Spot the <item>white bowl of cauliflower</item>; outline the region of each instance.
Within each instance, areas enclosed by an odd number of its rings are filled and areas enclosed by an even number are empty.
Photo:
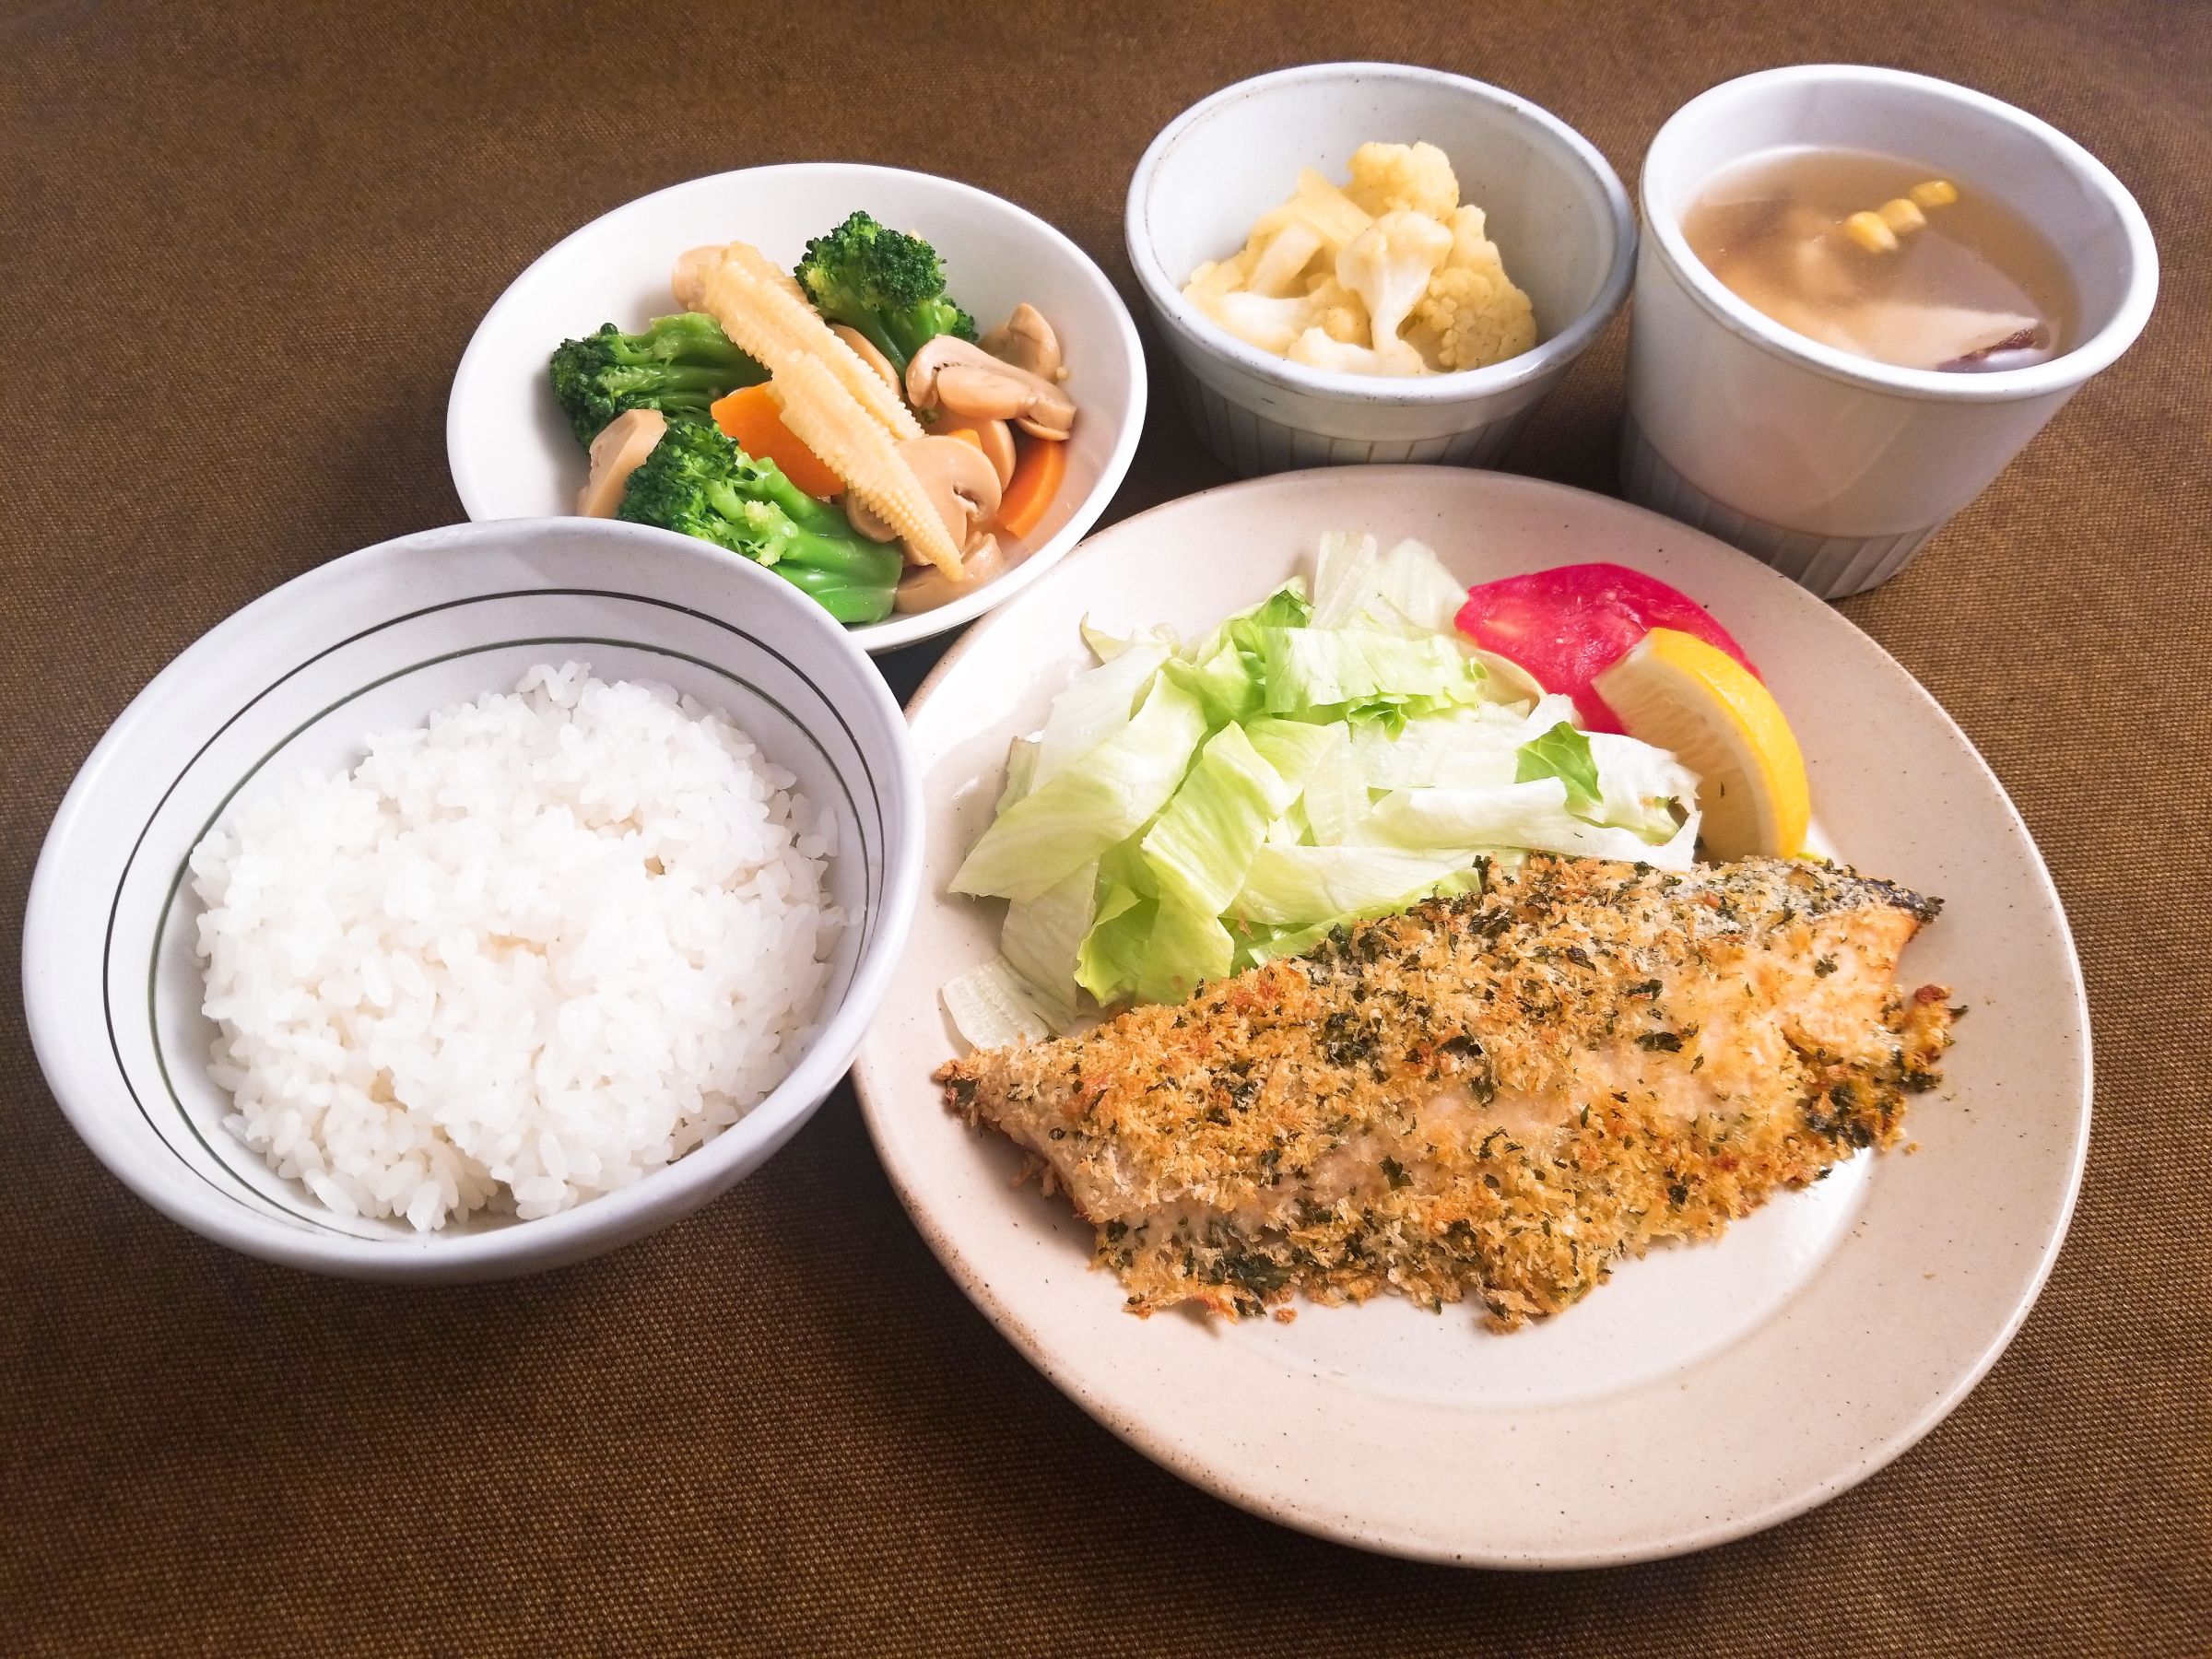
[[[1300,66],[1235,83],[1191,107],[1164,128],[1141,158],[1129,189],[1125,225],[1129,253],[1203,439],[1232,471],[1247,475],[1316,465],[1423,461],[1488,465],[1624,300],[1633,271],[1636,225],[1623,184],[1594,147],[1556,117],[1512,94],[1460,76],[1403,65],[1347,63]]]

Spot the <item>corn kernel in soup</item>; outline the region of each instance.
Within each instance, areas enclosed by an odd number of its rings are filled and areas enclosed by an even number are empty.
[[[1995,196],[1917,162],[1871,152],[1797,149],[1758,156],[1727,169],[1711,182],[1682,221],[1691,250],[1725,287],[1771,319],[1818,343],[1880,362],[1912,369],[1981,371],[2027,367],[2070,349],[2077,323],[2072,283],[2056,249],[2021,216]]]

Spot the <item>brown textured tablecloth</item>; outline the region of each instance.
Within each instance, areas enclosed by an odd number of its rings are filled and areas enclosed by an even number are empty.
[[[1536,4],[821,9],[734,4],[492,6],[0,1],[0,1653],[2198,1653],[2212,1651],[2212,1166],[2205,1135],[2212,1026],[2212,10],[2175,4],[1940,6],[1878,0],[1571,8]],[[189,640],[273,584],[350,548],[458,517],[441,444],[447,379],[478,316],[521,266],[574,225],[660,184],[746,163],[822,157],[882,160],[961,177],[1035,208],[1088,247],[1135,303],[1120,240],[1125,178],[1156,128],[1205,91],[1261,68],[1344,56],[1401,59],[1467,72],[1526,93],[1591,135],[1628,180],[1665,114],[1707,84],[1778,62],[1889,63],[1962,79],[2054,120],[2136,190],[2162,244],[2166,286],[2151,328],[1900,581],[1845,606],[1936,694],[1989,757],[2043,846],[2077,929],[2097,1023],[2097,1127],[2074,1233],[2038,1309],[1991,1377],[1922,1445],[1853,1493],[1767,1535],[1682,1561],[1560,1576],[1464,1573],[1376,1559],[1277,1529],[1183,1486],[1100,1430],[1021,1362],[940,1272],[897,1206],[844,1089],[767,1171],[692,1220],[602,1262],[513,1285],[416,1291],[324,1281],[240,1259],[163,1221],[103,1172],[64,1124],[36,1071],[14,988],[24,888],[53,807],[105,724]],[[1515,469],[1609,489],[1623,361],[1618,324],[1509,458]],[[1115,516],[1220,478],[1161,397]]]

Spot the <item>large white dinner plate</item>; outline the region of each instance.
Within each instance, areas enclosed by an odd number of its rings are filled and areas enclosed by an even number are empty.
[[[866,1117],[891,1179],[934,1251],[997,1327],[1084,1408],[1147,1454],[1209,1490],[1280,1522],[1381,1551],[1468,1564],[1566,1567],[1647,1559],[1709,1546],[1786,1519],[1845,1489],[1904,1451],[1956,1405],[1994,1362],[2030,1307],[2060,1245],[2080,1177],[2088,1128],[2090,1053],[2084,993],[2063,912],[2035,846],[1993,774],[1936,702],[1872,641],[1805,591],[1705,535],[1609,499],[1518,477],[1448,468],[1372,466],[1277,476],[1175,501],[1114,526],[977,628],[948,655],[909,707],[926,800],[925,892],[900,977],[862,1048],[856,1075]],[[1552,1322],[1507,1335],[1485,1331],[1467,1304],[1430,1315],[1392,1298],[1348,1309],[1303,1305],[1291,1324],[1125,1314],[1117,1281],[1089,1268],[1090,1232],[1060,1199],[1010,1184],[1019,1159],[1008,1142],[970,1130],[943,1108],[929,1073],[959,1049],[935,989],[992,951],[1003,906],[949,896],[946,883],[992,812],[1008,739],[1040,725],[1052,696],[1087,662],[1077,624],[1168,623],[1190,637],[1300,569],[1317,535],[1337,526],[1425,539],[1470,582],[1571,561],[1611,559],[1667,579],[1712,609],[1758,662],[1802,738],[1822,841],[1858,866],[1944,899],[1944,913],[1907,951],[1906,982],[1943,982],[1969,1006],[1940,1090],[1916,1099],[1905,1126],[1918,1151],[1864,1155],[1805,1193],[1784,1195],[1715,1241],[1621,1265],[1610,1284]]]

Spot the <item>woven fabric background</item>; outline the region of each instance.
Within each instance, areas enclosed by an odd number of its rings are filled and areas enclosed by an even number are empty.
[[[299,4],[294,0],[0,0],[0,1650],[11,1654],[845,1653],[2185,1655],[2212,1649],[2212,11],[2202,5],[1794,0],[1706,6],[963,6]],[[1367,1557],[1254,1521],[1153,1468],[1055,1394],[971,1311],[907,1224],[842,1090],[768,1171],[687,1224],[598,1263],[513,1285],[416,1292],[319,1280],[241,1260],[162,1221],[101,1171],[64,1124],[37,1073],[14,986],[23,897],[41,836],[73,771],[112,716],[189,640],[270,586],[349,548],[458,517],[441,446],[447,380],[476,321],[513,274],[574,225],[660,184],[746,163],[820,157],[884,160],[962,177],[1042,212],[1094,253],[1135,303],[1121,243],[1122,191],[1142,146],[1181,107],[1233,77],[1297,61],[1367,56],[1439,65],[1509,85],[1582,127],[1629,180],[1664,116],[1706,85],[1782,61],[1870,60],[1959,77],[2049,117],[2097,151],[2139,194],[2163,246],[2166,287],[2147,335],[1897,582],[1844,606],[1939,696],[2011,788],[2065,894],[2088,975],[2098,1041],[2097,1133],[2073,1235],[2036,1312],[1988,1381],[1926,1441],[1863,1488],[1771,1534],[1678,1562],[1564,1576],[1460,1573]],[[1508,457],[1515,469],[1609,489],[1623,372],[1619,324]],[[1162,396],[1116,515],[1219,480]]]

